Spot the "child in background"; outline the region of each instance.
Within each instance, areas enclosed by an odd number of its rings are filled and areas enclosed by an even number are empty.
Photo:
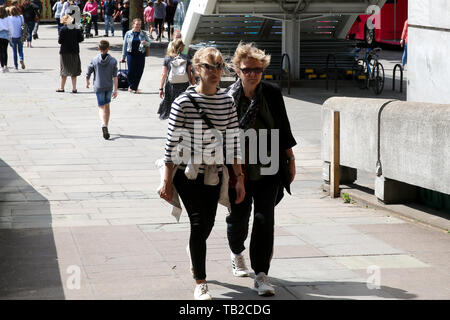
[[[90,34],[91,26],[91,14],[88,12],[83,12],[80,22],[80,23],[82,27],[84,35],[85,33],[85,38],[93,37],[91,33]]]
[[[110,135],[108,131],[108,125],[110,117],[110,107],[111,97],[116,98],[118,93],[117,60],[108,54],[109,48],[110,47],[109,42],[105,40],[101,40],[97,49],[101,52],[90,62],[86,76],[86,87],[89,88],[90,82],[90,77],[93,71],[94,73],[94,91],[96,92],[99,111],[99,116],[102,123],[102,131],[104,139],[109,139]]]
[[[145,23],[146,23],[149,34],[150,39],[154,39],[152,35],[153,30],[154,26],[154,11],[153,2],[149,0],[148,5],[145,9],[144,12]]]

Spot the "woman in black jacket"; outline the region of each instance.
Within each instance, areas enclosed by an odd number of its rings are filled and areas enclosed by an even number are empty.
[[[237,109],[240,128],[244,130],[246,135],[251,137],[242,148],[245,152],[244,166],[246,195],[243,202],[235,205],[236,191],[230,187],[229,192],[231,211],[226,219],[227,225],[227,235],[231,252],[231,257],[233,274],[240,277],[249,275],[242,253],[245,248],[244,243],[248,234],[248,225],[253,203],[254,209],[254,218],[250,246],[250,252],[251,266],[255,273],[254,290],[263,296],[276,294],[274,288],[268,281],[267,277],[273,252],[274,230],[274,209],[283,196],[283,188],[290,192],[289,186],[295,176],[295,160],[292,149],[296,142],[292,134],[283,99],[280,89],[274,85],[261,81],[263,71],[270,63],[270,57],[252,44],[239,43],[232,61],[239,79],[228,88],[228,94],[232,96]],[[258,150],[263,140],[267,141],[268,150]],[[270,162],[260,156],[261,152],[266,153]]]
[[[55,91],[60,92],[64,92],[64,89],[67,77],[70,76],[72,80],[73,93],[77,93],[76,83],[77,81],[77,76],[81,75],[81,63],[79,55],[79,43],[84,40],[81,29],[74,28],[73,21],[74,20],[70,15],[66,15],[61,18],[61,23],[64,24],[60,31],[58,42],[61,46],[59,51],[60,55],[60,66],[61,84],[60,88]]]
[[[24,22],[27,24],[28,30],[27,47],[33,47],[31,46],[32,38],[32,34],[35,27],[35,23],[39,20],[39,7],[35,4],[31,2],[29,1],[31,0],[26,0],[23,2],[22,9],[22,14],[24,18]]]

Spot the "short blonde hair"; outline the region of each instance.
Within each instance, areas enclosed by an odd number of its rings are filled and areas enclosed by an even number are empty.
[[[208,47],[200,49],[195,53],[195,54],[192,61],[193,65],[196,66],[206,62],[212,65],[213,65],[219,62],[219,61],[223,62],[224,61],[221,53],[217,48],[213,47]]]
[[[240,42],[234,54],[232,61],[234,68],[239,68],[242,60],[247,59],[256,59],[262,63],[264,69],[270,65],[271,56],[266,54],[264,50],[258,49],[254,43],[250,43],[246,44],[247,43]]]

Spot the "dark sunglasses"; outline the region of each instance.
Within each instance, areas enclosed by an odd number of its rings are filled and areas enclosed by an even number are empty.
[[[201,66],[205,67],[205,69],[210,70],[220,70],[224,69],[224,63],[218,63],[214,65],[212,65],[207,63],[203,63],[198,65]]]
[[[264,71],[263,68],[239,68],[243,74],[248,75],[252,73],[255,74],[259,74],[263,72]]]

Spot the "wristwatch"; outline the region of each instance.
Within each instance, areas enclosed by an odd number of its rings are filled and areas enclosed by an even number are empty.
[[[160,91],[164,90],[162,89],[164,88],[159,88]]]
[[[244,176],[244,173],[242,171],[237,174],[236,173],[236,177]]]
[[[290,156],[292,157],[288,157],[289,162],[290,161],[294,161],[295,160],[295,156]]]

